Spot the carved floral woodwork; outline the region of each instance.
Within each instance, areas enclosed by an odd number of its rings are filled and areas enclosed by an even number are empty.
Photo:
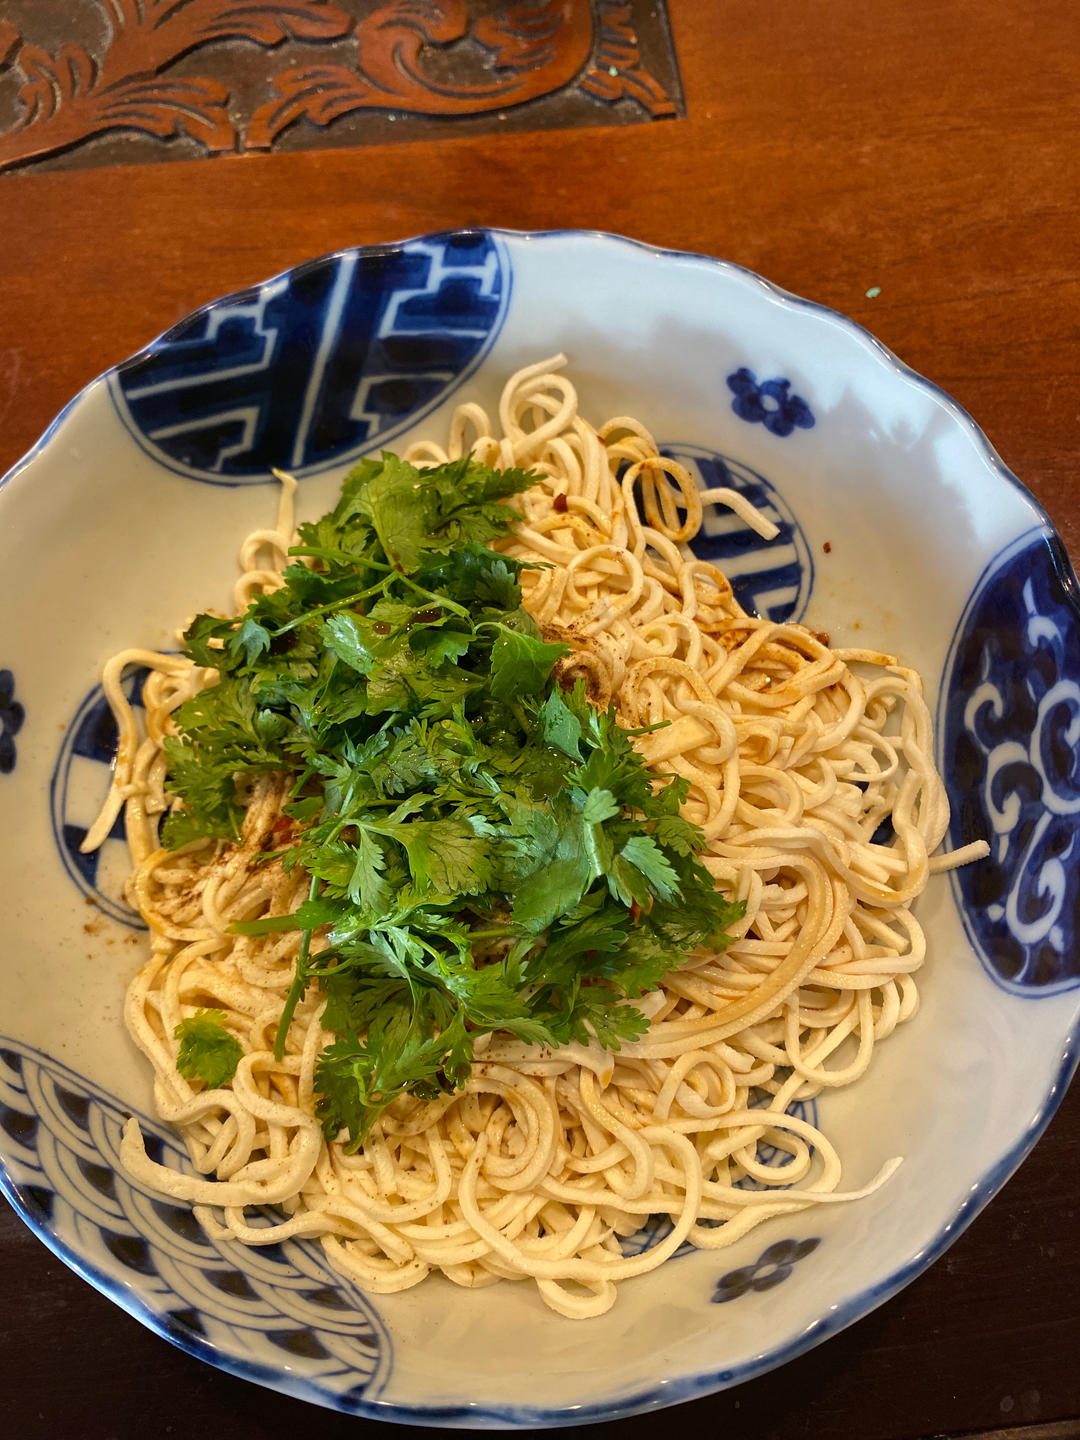
[[[65,155],[107,136],[125,135],[183,144],[185,154],[213,154],[270,149],[285,136],[308,143],[344,118],[364,111],[441,121],[486,115],[502,121],[515,107],[532,106],[538,124],[560,123],[537,103],[572,94],[576,103],[561,123],[659,118],[679,113],[677,77],[665,84],[641,58],[640,21],[661,26],[651,45],[667,40],[662,13],[623,0],[522,0],[494,6],[481,0],[343,0],[66,0],[70,21],[96,22],[96,41],[73,38],[80,25],[53,22],[53,33],[67,37],[50,47],[27,39],[15,4],[0,21],[0,170]],[[611,114],[590,115],[583,101]],[[665,68],[674,76],[670,50]]]

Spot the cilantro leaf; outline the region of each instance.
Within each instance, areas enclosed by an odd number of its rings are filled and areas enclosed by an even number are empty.
[[[413,466],[384,451],[382,467],[370,475],[362,491],[357,491],[356,512],[371,523],[391,564],[407,573],[415,569],[426,546],[427,526],[424,508],[417,501],[425,484],[420,472]]]
[[[358,830],[354,865],[346,888],[349,899],[366,912],[375,914],[384,908],[388,898],[387,886],[382,873],[386,864],[384,851],[378,836],[365,827]]]
[[[477,835],[467,821],[456,818],[431,821],[413,821],[394,827],[394,837],[405,847],[414,884],[419,889],[430,889],[445,895],[476,893],[485,889],[491,874],[490,843]]]
[[[680,898],[679,878],[671,863],[652,837],[647,835],[636,835],[627,840],[619,853],[621,858],[626,860],[640,872],[648,882],[651,892],[662,900],[670,903]]]
[[[594,787],[586,794],[582,815],[583,820],[588,824],[598,824],[622,812],[610,790]]]
[[[689,856],[704,848],[704,837],[700,828],[678,815],[670,816],[664,815],[658,820],[653,833],[657,843],[681,856]]]
[[[579,761],[581,757],[582,726],[580,722],[563,698],[558,688],[553,688],[537,714],[546,743],[560,750],[573,761]]]
[[[370,641],[365,639],[355,616],[347,612],[339,612],[328,617],[323,624],[326,637],[324,642],[328,651],[362,675],[369,675],[375,664],[375,657]]]
[[[561,643],[549,644],[535,636],[510,628],[504,623],[497,623],[498,634],[491,650],[491,670],[490,691],[495,700],[505,700],[520,694],[538,694],[544,692],[555,662],[569,653],[569,647]]]
[[[513,894],[513,913],[515,924],[527,934],[537,935],[548,927],[557,916],[576,905],[582,897],[589,882],[591,872],[588,857],[583,848],[560,857],[538,869]]]
[[[190,1080],[200,1079],[211,1089],[217,1089],[232,1079],[243,1053],[242,1044],[224,1028],[226,1016],[222,1010],[198,1009],[194,1015],[179,1021],[174,1030],[174,1038],[180,1041],[176,1067],[180,1074]]]
[[[252,666],[261,655],[269,650],[272,638],[268,629],[253,616],[249,614],[231,635],[227,643],[227,648],[231,656],[237,656],[242,653],[248,666]]]

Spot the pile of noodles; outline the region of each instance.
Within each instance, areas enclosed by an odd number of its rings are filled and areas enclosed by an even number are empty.
[[[103,681],[121,730],[114,786],[87,847],[100,843],[123,806],[134,868],[127,894],[151,927],[151,955],[127,991],[125,1023],[154,1069],[157,1112],[182,1132],[200,1179],[156,1165],[146,1156],[135,1120],[126,1126],[122,1160],[139,1181],[190,1203],[209,1234],[254,1244],[317,1236],[334,1265],[369,1292],[398,1292],[436,1270],[466,1288],[531,1277],[549,1307],[574,1318],[601,1314],[613,1304],[617,1282],[657,1268],[685,1242],[707,1250],[727,1246],[770,1217],[865,1194],[896,1168],[893,1160],[864,1189],[840,1193],[841,1160],[825,1134],[791,1111],[794,1103],[859,1080],[879,1043],[915,1014],[926,940],[910,908],[933,872],[982,852],[977,847],[932,861],[949,819],[919,674],[877,652],[829,649],[826,636],[743,613],[722,573],[689,551],[706,503],[724,504],[768,539],[775,530],[734,491],[702,492],[636,420],[619,416],[597,430],[582,419],[560,356],[513,375],[502,394],[497,429],[475,403],[455,411],[446,448],[423,443],[406,453],[418,465],[472,453],[490,465],[532,467],[544,479],[516,503],[523,520],[506,550],[548,566],[523,572],[526,604],[547,634],[573,647],[562,667],[631,728],[671,722],[636,742],[651,769],[690,781],[684,813],[705,830],[704,862],[725,892],[747,904],[729,950],[686,957],[641,1004],[652,1022],[645,1036],[612,1055],[594,1045],[540,1051],[501,1035],[479,1043],[472,1077],[460,1093],[431,1102],[397,1100],[355,1154],[323,1137],[312,1106],[315,1059],[331,1038],[319,1025],[324,999],[314,985],[296,1011],[282,1062],[272,1048],[297,957],[298,935],[231,936],[231,922],[292,911],[306,894],[307,877],[251,861],[281,838],[282,780],[270,776],[252,785],[240,845],[209,841],[169,853],[157,845],[157,820],[169,806],[161,748],[175,706],[217,677],[177,657],[129,649],[110,660]],[[245,1053],[229,1086],[209,1091],[177,1073],[175,1026],[201,1006],[221,1009]],[[292,539],[294,482],[285,476],[279,524],[244,541],[235,606],[277,583]],[[120,686],[129,665],[147,665],[144,738]],[[651,1222],[652,1248],[619,1244]],[[887,817],[893,838],[874,842]]]

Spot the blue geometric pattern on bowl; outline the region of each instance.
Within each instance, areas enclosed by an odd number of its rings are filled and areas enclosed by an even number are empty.
[[[752,371],[743,367],[727,377],[726,383],[733,394],[732,409],[740,418],[750,423],[763,423],[770,432],[779,437],[787,437],[796,427],[810,429],[815,425],[815,419],[806,401],[799,396],[790,394],[790,381],[780,377],[759,382]]]
[[[753,1291],[768,1291],[789,1277],[794,1265],[816,1250],[821,1242],[819,1238],[812,1237],[799,1241],[788,1239],[771,1244],[753,1265],[727,1272],[717,1283],[712,1298],[713,1303],[727,1303]]]
[[[84,854],[79,850],[109,791],[118,741],[117,725],[100,684],[89,691],[66,730],[50,783],[50,804],[53,835],[64,869],[82,892],[114,920],[137,929],[146,929],[145,923],[124,897],[124,883],[131,868],[122,814],[118,817],[104,843],[92,854]],[[142,709],[142,687],[149,671],[141,667],[130,670],[122,680],[122,690],[137,712]]]
[[[780,528],[777,538],[766,541],[732,512],[721,506],[707,506],[701,530],[691,545],[696,556],[716,564],[730,578],[736,599],[745,611],[777,622],[799,619],[805,611],[812,587],[814,571],[810,550],[796,517],[774,487],[761,475],[740,462],[699,446],[675,442],[661,446],[663,453],[683,465],[694,475],[702,489],[727,487],[735,490]]]
[[[1010,991],[1043,995],[1080,985],[1080,635],[1078,606],[1061,543],[1041,528],[1014,541],[984,570],[953,639],[943,689],[942,745],[952,817],[949,834],[954,847],[984,837],[992,847],[989,858],[952,873],[968,935],[992,977]]]
[[[122,418],[145,449],[171,470],[219,485],[268,480],[271,467],[307,473],[354,457],[389,439],[443,400],[467,378],[500,331],[510,290],[510,273],[504,246],[487,231],[475,231],[339,253],[311,262],[262,285],[208,305],[167,332],[110,376],[111,392]]]
[[[15,737],[21,728],[25,718],[24,708],[15,697],[15,681],[11,669],[0,669],[0,774],[10,774],[14,769],[17,759]]]
[[[39,1051],[0,1036],[0,1124],[6,1135],[6,1190],[11,1200],[59,1253],[77,1257],[79,1268],[98,1288],[185,1350],[264,1383],[279,1383],[284,1369],[295,1393],[346,1409],[377,1394],[389,1376],[392,1352],[385,1327],[367,1297],[327,1263],[316,1243],[289,1241],[258,1248],[210,1240],[185,1204],[174,1204],[140,1188],[126,1175],[119,1157],[122,1126],[128,1113],[118,1100]],[[148,1151],[155,1160],[194,1173],[179,1138],[158,1124],[139,1115]]]

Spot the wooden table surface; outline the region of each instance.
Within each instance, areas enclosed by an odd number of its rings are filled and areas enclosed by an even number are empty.
[[[672,0],[669,9],[687,114],[642,124],[446,136],[415,142],[0,176],[0,473],[17,460],[79,387],[202,302],[332,248],[460,225],[598,228],[734,260],[801,294],[845,311],[958,399],[1051,514],[1074,558],[1080,557],[1080,375],[1080,9],[1075,0],[754,0]],[[940,1263],[880,1310],[790,1366],[735,1390],[616,1427],[629,1438],[683,1425],[739,1437],[886,1440],[970,1433],[1049,1440],[1080,1435],[1080,1229],[1075,1178],[1080,1171],[1080,1087],[1074,1087],[1030,1160]],[[366,1423],[312,1410],[209,1369],[157,1339],[75,1277],[5,1210],[0,1217],[0,1404],[9,1435],[40,1437],[352,1435]]]

